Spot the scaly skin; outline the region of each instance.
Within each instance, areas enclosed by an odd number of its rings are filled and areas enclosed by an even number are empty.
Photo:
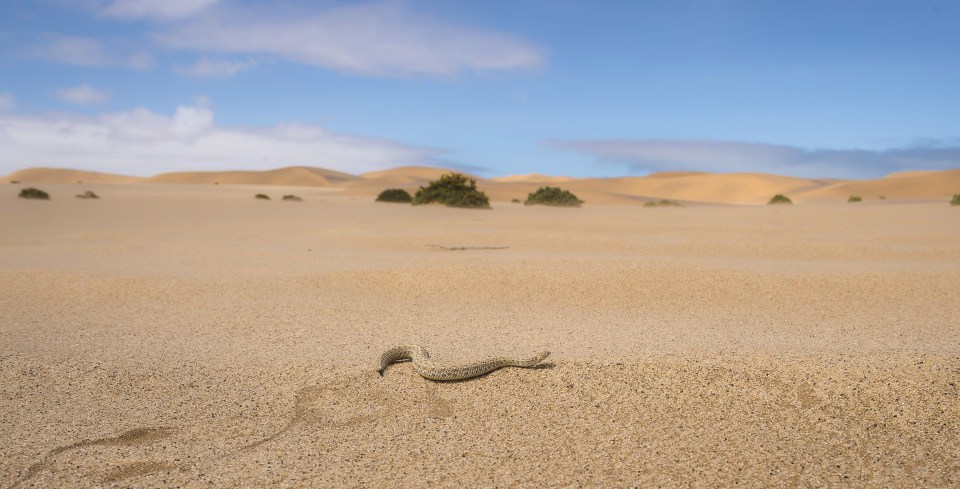
[[[439,365],[431,361],[428,353],[424,348],[414,345],[400,345],[389,348],[380,356],[377,371],[382,376],[387,365],[402,360],[411,360],[415,371],[425,378],[439,381],[462,380],[482,375],[497,369],[509,366],[527,368],[535,366],[544,360],[551,353],[546,351],[528,359],[519,359],[504,357],[494,357],[467,364],[447,366]]]

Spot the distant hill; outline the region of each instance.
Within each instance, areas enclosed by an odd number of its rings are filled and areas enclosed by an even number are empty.
[[[288,167],[273,170],[259,171],[176,172],[160,174],[144,180],[153,183],[194,184],[209,184],[213,183],[228,184],[267,185],[283,185],[329,187],[360,178],[346,173],[315,167]]]
[[[498,182],[508,182],[531,183],[559,183],[572,181],[574,179],[570,177],[560,176],[550,176],[539,174],[525,174],[521,175],[513,175],[502,177],[498,177],[490,179],[491,181]]]
[[[952,195],[960,193],[960,169],[941,171],[925,171],[903,172],[890,175],[884,178],[872,180],[853,180],[822,187],[803,194],[801,198],[820,201],[835,200],[844,200],[853,195],[859,196],[866,200],[878,199],[882,196],[888,199],[949,199]]]
[[[112,184],[141,182],[144,178],[107,173],[68,169],[38,167],[20,170],[10,174],[2,179],[7,182],[16,181],[26,184],[39,184],[46,183],[53,184],[76,183],[107,183]]]
[[[365,173],[359,176],[365,179],[372,180],[420,181],[425,181],[434,180],[445,174],[449,173],[453,170],[433,167],[417,166],[404,166],[391,169]]]
[[[869,201],[884,199],[897,200],[944,200],[960,192],[960,169],[940,171],[914,171],[893,173],[883,178],[866,180],[808,179],[767,174],[749,173],[661,172],[642,177],[600,178],[581,178],[559,177],[534,174],[505,176],[489,179],[477,178],[479,187],[494,201],[524,200],[529,193],[544,185],[555,186],[570,190],[589,204],[638,204],[651,200],[668,199],[691,203],[736,204],[765,204],[774,194],[786,194],[796,203],[839,203],[854,195]],[[144,178],[68,169],[34,168],[17,171],[3,178],[6,182],[17,181],[24,184],[71,184],[79,182],[113,184],[135,183],[196,184],[226,184],[306,186],[336,188],[349,195],[372,196],[387,188],[403,188],[412,192],[452,170],[432,167],[408,166],[356,175],[322,168],[298,166],[262,171],[173,172]]]

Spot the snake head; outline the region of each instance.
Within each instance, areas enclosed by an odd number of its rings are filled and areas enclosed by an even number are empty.
[[[383,369],[378,369],[377,372],[381,378],[382,376],[383,378]]]

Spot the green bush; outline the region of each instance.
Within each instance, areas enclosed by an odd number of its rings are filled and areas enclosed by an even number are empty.
[[[567,190],[563,190],[556,187],[546,187],[541,187],[536,191],[529,194],[524,204],[527,205],[544,205],[557,206],[580,207],[583,202],[572,193]]]
[[[88,190],[84,192],[84,193],[76,195],[76,198],[85,199],[99,199],[99,196],[94,192],[90,190]]]
[[[683,207],[678,201],[664,199],[659,201],[650,201],[645,203],[643,207],[663,207],[670,206]]]
[[[397,188],[390,189],[387,189],[381,192],[375,200],[381,202],[400,203],[411,203],[413,199],[409,193],[406,190]]]
[[[270,198],[268,195],[261,193],[259,193],[255,195],[255,199],[266,200],[270,200]]]
[[[50,199],[49,194],[44,191],[35,188],[29,187],[27,188],[21,189],[19,196],[20,198],[31,199],[39,199],[48,200]]]
[[[292,201],[299,202],[303,200],[301,197],[294,195],[290,194],[292,195],[287,195],[283,196],[282,200],[287,201]]]
[[[850,203],[862,202],[862,198],[859,196],[850,196],[847,202]]]
[[[421,186],[413,198],[412,204],[417,205],[435,203],[440,203],[450,207],[475,208],[490,208],[488,197],[476,188],[476,180],[459,173],[451,173],[441,176],[439,180],[431,181],[426,188]]]
[[[792,204],[792,201],[786,196],[782,194],[778,194],[773,196],[768,203],[768,205],[773,204]]]
[[[950,203],[951,205],[955,206],[960,205],[960,194],[954,194]]]

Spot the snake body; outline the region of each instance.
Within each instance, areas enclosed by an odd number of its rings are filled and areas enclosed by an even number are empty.
[[[509,366],[527,368],[535,366],[544,360],[551,352],[545,351],[526,359],[521,359],[505,357],[494,357],[471,363],[456,365],[440,365],[433,362],[424,348],[416,345],[400,345],[389,348],[379,358],[377,372],[382,376],[386,367],[392,363],[403,360],[411,360],[414,370],[424,378],[441,381],[462,380],[482,375],[500,368]]]

